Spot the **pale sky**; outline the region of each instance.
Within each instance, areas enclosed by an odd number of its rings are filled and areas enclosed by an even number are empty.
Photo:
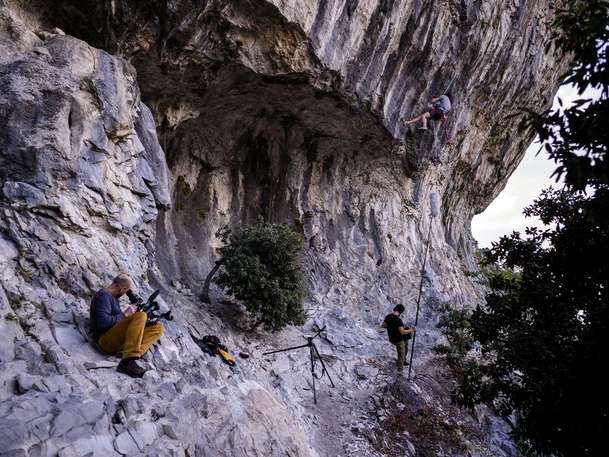
[[[525,227],[542,225],[537,218],[525,218],[522,212],[525,207],[530,205],[542,190],[550,186],[560,187],[551,176],[557,165],[548,159],[547,155],[544,150],[536,156],[540,144],[534,142],[526,151],[524,158],[508,181],[505,188],[484,212],[474,217],[471,224],[473,237],[478,241],[479,247],[490,247],[492,241],[497,241],[501,236],[510,234],[514,231],[524,232]],[[562,86],[556,96],[561,98],[564,106],[579,98],[573,86]],[[595,91],[587,91],[582,97],[595,97]],[[554,103],[557,107],[556,97]]]

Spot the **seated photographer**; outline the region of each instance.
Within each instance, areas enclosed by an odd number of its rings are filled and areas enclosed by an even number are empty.
[[[122,359],[116,370],[132,377],[142,377],[146,371],[136,362],[163,334],[164,329],[161,323],[146,326],[147,316],[144,311],[137,311],[137,307],[132,304],[123,312],[117,299],[135,289],[134,282],[128,274],[120,273],[109,286],[96,292],[91,302],[90,319],[94,339],[100,349],[107,354],[122,352]]]

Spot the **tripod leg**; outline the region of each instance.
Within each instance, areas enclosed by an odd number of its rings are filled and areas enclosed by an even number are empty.
[[[312,343],[312,348],[314,349],[318,359],[320,360],[322,367],[322,375],[325,371],[325,373],[330,381],[332,388],[333,386],[334,389],[335,385],[331,377],[321,356],[314,343]]]
[[[314,404],[317,404],[316,397],[315,379],[314,364],[314,358],[313,347],[314,347],[311,343],[310,350],[310,357],[311,367],[312,383],[314,399]]]
[[[301,348],[308,347],[309,345],[308,343],[302,345],[291,347],[275,350],[263,353],[262,355],[268,355],[276,353],[284,352]]]

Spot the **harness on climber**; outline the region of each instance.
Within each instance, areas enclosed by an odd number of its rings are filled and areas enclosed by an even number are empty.
[[[223,362],[232,367],[236,365],[236,361],[234,357],[229,353],[227,347],[223,345],[217,336],[213,335],[207,335],[202,338],[198,338],[191,334],[192,339],[200,348],[203,352],[213,357],[219,355]]]

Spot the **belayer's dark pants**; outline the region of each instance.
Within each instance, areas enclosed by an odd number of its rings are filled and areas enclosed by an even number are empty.
[[[408,341],[402,341],[395,343],[395,344],[397,352],[397,369],[399,370],[403,370],[406,357],[408,350]]]

